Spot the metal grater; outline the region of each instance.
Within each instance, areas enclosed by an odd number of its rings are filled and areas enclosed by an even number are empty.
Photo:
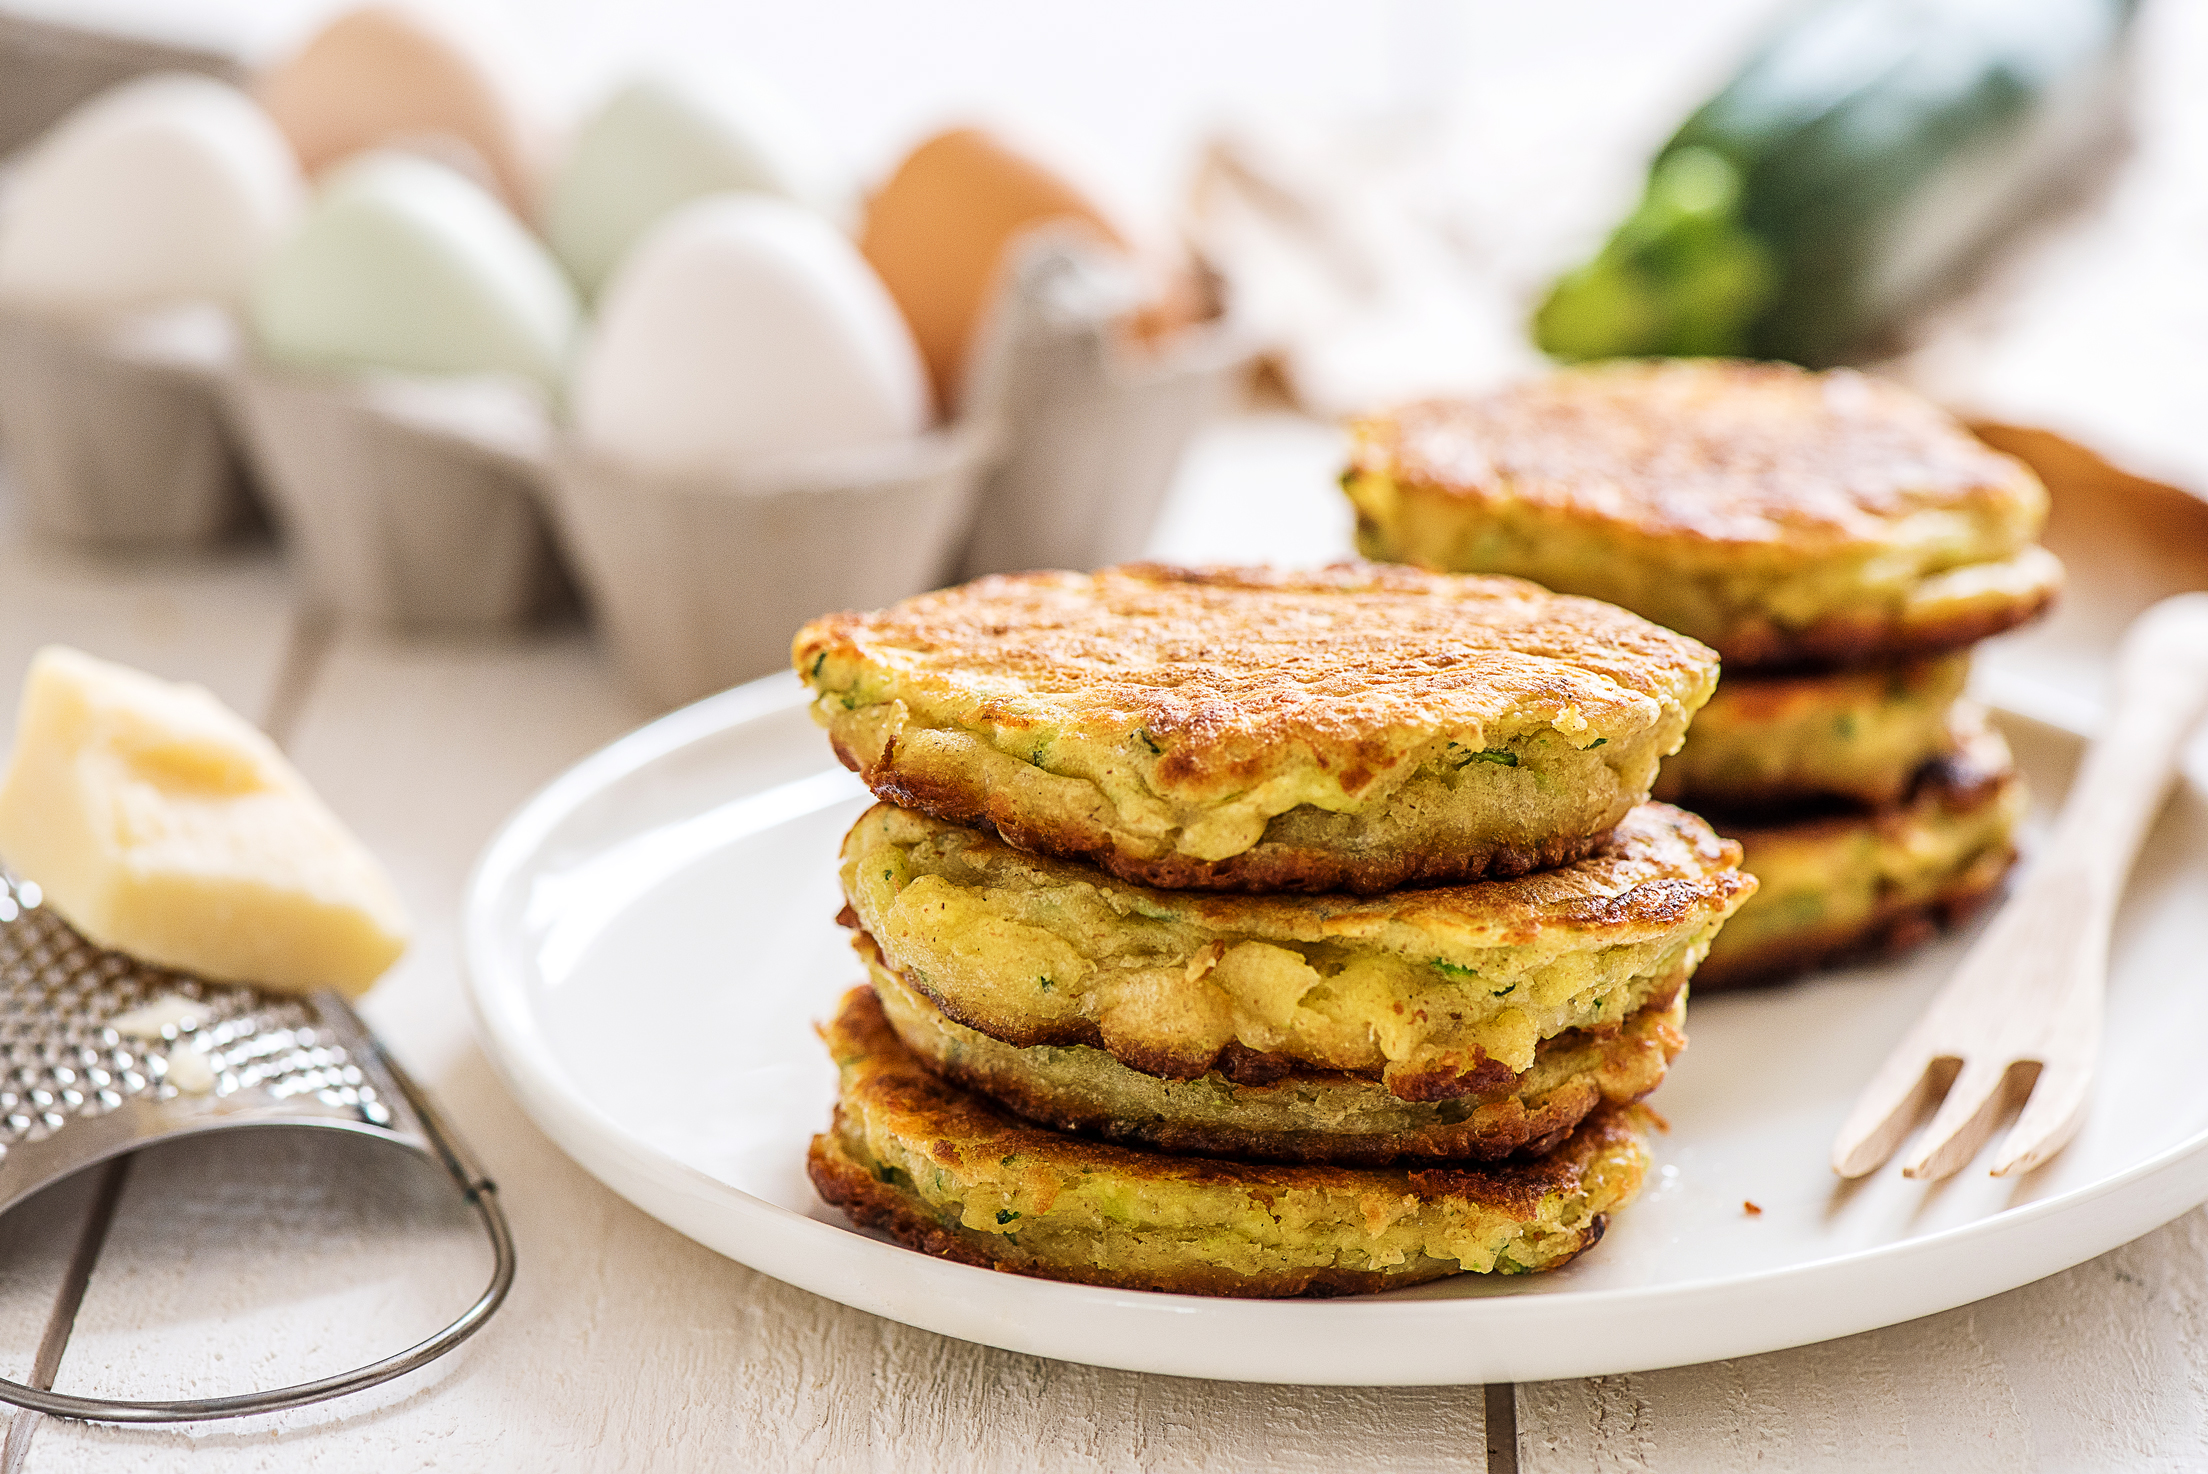
[[[207,982],[95,946],[44,904],[37,887],[0,870],[0,1214],[75,1172],[157,1142],[228,1129],[283,1126],[340,1130],[391,1142],[438,1161],[451,1172],[490,1236],[496,1262],[490,1287],[459,1320],[414,1348],[355,1372],[277,1391],[180,1402],[132,1402],[77,1398],[0,1379],[0,1400],[61,1416],[131,1422],[189,1421],[277,1410],[359,1390],[424,1365],[479,1329],[507,1294],[514,1268],[512,1242],[494,1191],[424,1095],[397,1067],[343,998],[328,989],[304,997]],[[130,1037],[113,1023],[169,995],[189,1001],[198,1017],[164,1025],[154,1037]]]

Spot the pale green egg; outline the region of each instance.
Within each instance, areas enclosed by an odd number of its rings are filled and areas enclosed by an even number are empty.
[[[595,296],[646,230],[672,210],[704,195],[729,192],[769,194],[812,209],[841,225],[853,209],[854,189],[798,115],[760,84],[735,78],[714,86],[657,77],[637,80],[617,92],[580,128],[554,181],[544,210],[547,236],[558,257],[587,296]]]
[[[512,374],[558,391],[576,334],[580,312],[574,293],[545,249],[486,191],[451,168],[407,154],[380,151],[358,158],[329,178],[303,223],[256,284],[249,306],[249,320],[261,352],[273,363],[323,370],[385,370],[427,374]]]

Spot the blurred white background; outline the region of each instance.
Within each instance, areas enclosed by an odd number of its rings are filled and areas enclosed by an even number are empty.
[[[1186,192],[1207,141],[1224,133],[1277,150],[1299,192],[1329,209],[1317,251],[1336,279],[1283,278],[1278,302],[1252,302],[1268,331],[1304,351],[1303,402],[1326,413],[1524,367],[1523,314],[1543,283],[1594,248],[1637,195],[1648,156],[1681,118],[1727,78],[1767,26],[1803,0],[1559,0],[1543,6],[1503,0],[1124,0],[1112,6],[1048,6],[1025,0],[808,0],[414,0],[476,39],[555,134],[610,88],[646,67],[744,68],[771,78],[804,110],[864,183],[879,181],[914,142],[947,121],[991,120],[1080,163],[1087,178],[1156,223],[1186,219]],[[2208,66],[2208,7],[2191,0],[2151,0],[2140,19],[2132,111],[2138,147],[2095,216],[2018,258],[1960,320],[1937,325],[1941,353],[1907,375],[1957,408],[2061,429],[2158,478],[2208,486],[2208,456],[2193,429],[2202,382],[2197,346],[2208,327]],[[195,44],[258,64],[280,57],[350,0],[0,0],[0,11]]]
[[[1210,128],[1251,117],[1313,123],[1418,118],[1482,140],[1485,151],[1541,168],[1572,167],[1546,145],[1616,128],[1645,132],[1675,118],[1717,83],[1785,0],[1701,0],[1687,7],[1604,0],[1528,5],[1489,0],[1203,0],[1124,0],[1109,6],[1051,6],[1024,0],[813,0],[799,4],[738,0],[421,0],[511,66],[514,84],[555,127],[617,81],[647,65],[740,66],[768,75],[802,105],[863,178],[879,178],[932,125],[973,116],[1014,122],[1088,155],[1125,189],[1168,209]],[[259,63],[280,55],[349,0],[6,0],[18,14],[209,46]],[[1629,191],[1633,164],[1604,158]]]

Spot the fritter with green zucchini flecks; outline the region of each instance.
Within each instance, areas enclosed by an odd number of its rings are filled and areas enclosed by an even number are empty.
[[[1664,762],[1654,789],[1660,799],[1736,814],[1771,810],[1821,797],[1838,797],[1873,805],[1895,802],[1907,791],[1924,765],[1951,747],[1950,711],[1967,682],[1970,658],[1967,652],[1880,667],[1796,676],[1727,675],[1697,718],[1682,749]]]
[[[1967,702],[1958,709],[1955,747],[1922,770],[1911,793],[1899,803],[1864,812],[1830,813],[1785,824],[1717,822],[1745,847],[1744,865],[1759,878],[1759,889],[1726,926],[1695,978],[1702,991],[1778,981],[1825,964],[1902,950],[1968,915],[1998,890],[2016,858],[2015,833],[2027,806],[2027,793],[2005,742]]]
[[[1729,669],[1864,664],[1957,649],[2037,616],[2059,589],[2060,562],[2033,543],[2046,516],[2047,492],[2024,464],[1977,441],[1943,412],[1902,388],[1855,373],[1711,359],[1613,363],[1565,370],[1473,398],[1415,404],[1357,425],[1344,488],[1357,511],[1359,549],[1367,555],[1439,570],[1510,574],[1619,604],[1719,649]]]
[[[872,613],[828,615],[799,632],[792,654],[839,755],[883,799],[959,823],[987,827],[1023,850],[1089,861],[1123,878],[1174,889],[1382,892],[1406,885],[1521,873],[1578,859],[1637,803],[1716,682],[1716,659],[1706,648],[1620,610],[1509,579],[1456,578],[1360,564],[1308,572],[1131,565],[1090,575],[1052,572],[989,578]]]
[[[871,989],[859,988],[823,1032],[843,1081],[832,1130],[814,1139],[807,1167],[818,1192],[857,1221],[930,1254],[1012,1272],[1097,1285],[1209,1295],[1280,1296],[1368,1292],[1464,1272],[1525,1273],[1557,1268],[1599,1240],[1608,1213],[1634,1197],[1647,1171],[1646,1118],[1640,1107],[1604,1107],[1546,1156],[1507,1165],[1405,1169],[1237,1163],[1143,1151],[1073,1137],[1028,1124],[932,1074],[896,1037]]]
[[[1252,1160],[1381,1165],[1404,1159],[1489,1160],[1546,1153],[1601,1104],[1631,1104],[1655,1089],[1684,1043],[1685,987],[1668,1000],[1658,998],[1618,1026],[1570,1031],[1540,1042],[1531,1068],[1487,1091],[1436,1101],[1405,1101],[1374,1080],[1346,1073],[1287,1067],[1269,1078],[1239,1080],[1215,1069],[1194,1080],[1165,1079],[1130,1069],[1102,1050],[1082,1045],[1015,1047],[961,1025],[885,967],[871,939],[860,933],[854,940],[885,1014],[905,1045],[937,1074],[1041,1125],[1162,1151]]]
[[[1738,870],[1739,850],[1694,816],[1653,802],[1636,808],[1586,859],[1532,876],[1376,896],[1262,896],[1159,890],[1118,881],[1080,864],[1027,855],[984,833],[883,804],[863,815],[845,838],[840,873],[852,920],[878,944],[891,968],[960,1024],[1015,1046],[1087,1044],[1148,1075],[1191,1080],[1214,1070],[1247,1079],[1295,1066],[1363,1074],[1406,1100],[1444,1100],[1497,1089],[1534,1064],[1538,1042],[1568,1030],[1614,1026],[1676,991],[1754,884]]]

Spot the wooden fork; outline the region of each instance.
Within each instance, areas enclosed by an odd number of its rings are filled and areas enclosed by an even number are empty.
[[[1846,1179],[1866,1175],[1888,1160],[1927,1105],[1945,1098],[1903,1171],[1908,1178],[1942,1179],[1972,1160],[2010,1106],[2025,1102],[1991,1169],[1997,1177],[2029,1170],[2059,1153],[2080,1126],[2101,1041],[2104,990],[2113,918],[2132,862],[2170,787],[2187,736],[2208,709],[2208,592],[2166,599],[2133,622],[2117,653],[2113,703],[2102,735],[2089,747],[2057,819],[2018,887],[1931,1007],[1869,1083],[1833,1144],[1833,1170]]]

